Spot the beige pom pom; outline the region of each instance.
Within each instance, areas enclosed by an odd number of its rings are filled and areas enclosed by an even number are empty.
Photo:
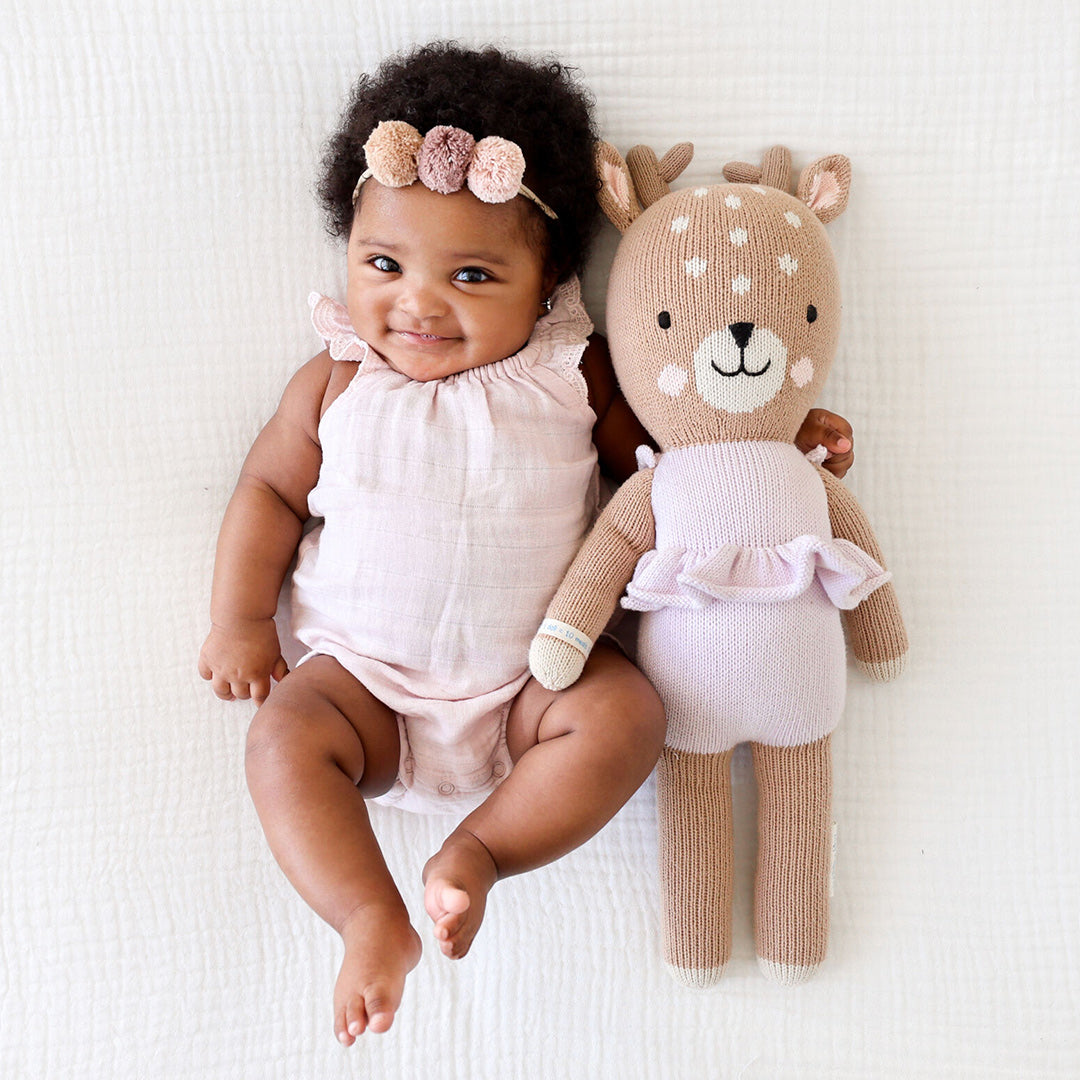
[[[423,138],[414,126],[402,121],[381,121],[364,144],[364,152],[371,175],[382,185],[396,188],[411,185],[417,178],[417,156],[423,143]]]

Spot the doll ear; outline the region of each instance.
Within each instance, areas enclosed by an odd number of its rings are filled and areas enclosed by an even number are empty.
[[[601,208],[610,221],[623,233],[641,212],[630,171],[622,157],[611,144],[600,140],[597,145],[595,158],[597,173],[600,183],[598,198]]]
[[[840,215],[847,206],[851,182],[851,163],[845,155],[835,154],[817,160],[805,168],[800,178],[796,196],[807,205],[823,223],[828,223]]]

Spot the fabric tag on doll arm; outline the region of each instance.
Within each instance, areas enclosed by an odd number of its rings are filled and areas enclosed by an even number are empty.
[[[539,634],[552,637],[566,642],[585,656],[588,657],[593,646],[592,640],[587,636],[572,626],[557,620],[548,618],[544,620],[539,630]]]

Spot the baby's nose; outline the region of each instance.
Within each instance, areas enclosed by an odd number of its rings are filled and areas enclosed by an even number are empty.
[[[441,316],[447,314],[448,306],[440,289],[432,282],[422,279],[415,279],[404,284],[403,290],[399,300],[399,306],[413,317],[421,319]]]

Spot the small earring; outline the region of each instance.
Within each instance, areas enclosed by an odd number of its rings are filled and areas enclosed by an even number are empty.
[[[552,311],[553,303],[552,297],[550,296],[541,302],[541,307],[543,307],[546,313],[550,313]]]

